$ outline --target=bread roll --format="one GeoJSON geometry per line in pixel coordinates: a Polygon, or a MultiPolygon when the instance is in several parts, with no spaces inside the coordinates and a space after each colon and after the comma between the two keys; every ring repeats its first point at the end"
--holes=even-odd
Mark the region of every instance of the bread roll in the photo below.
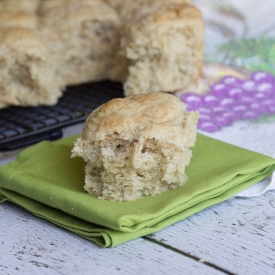
{"type": "MultiPolygon", "coordinates": [[[[3,5],[6,1],[1,1],[0,4],[0,108],[12,105],[27,106],[48,105],[52,105],[56,103],[58,99],[62,94],[63,84],[60,79],[57,78],[55,74],[56,65],[50,60],[50,56],[37,31],[37,16],[33,13],[19,11],[21,12],[4,11],[3,5]]],[[[31,6],[35,1],[18,1],[18,7],[25,8],[31,6]]],[[[15,4],[15,1],[9,1],[15,4]]],[[[4,7],[10,7],[8,5],[4,7]]]]}
{"type": "Polygon", "coordinates": [[[167,190],[176,188],[183,185],[187,180],[184,168],[189,164],[192,154],[190,147],[194,146],[196,138],[196,126],[199,116],[197,112],[187,113],[185,105],[173,95],[162,93],[136,95],[122,99],[114,99],[101,106],[89,115],[82,133],[82,137],[76,140],[71,157],[80,156],[87,162],[85,169],[86,175],[84,188],[93,196],[103,199],[115,201],[129,201],[137,199],[143,196],[154,196],[167,190]]]}
{"type": "Polygon", "coordinates": [[[199,78],[202,69],[203,51],[203,23],[201,14],[192,4],[192,0],[49,0],[45,1],[33,0],[0,0],[0,65],[3,69],[0,73],[0,107],[11,105],[33,106],[44,104],[55,104],[65,86],[109,79],[123,83],[125,96],[152,92],[171,92],[188,87],[199,78]],[[14,45],[9,41],[15,41],[14,45]]]}
{"type": "Polygon", "coordinates": [[[54,61],[58,64],[57,73],[64,81],[68,85],[73,85],[85,82],[93,81],[97,81],[109,78],[109,69],[113,66],[114,58],[114,53],[118,45],[118,31],[120,26],[118,17],[115,11],[101,0],[49,0],[41,3],[38,13],[40,22],[40,31],[46,45],[54,61]]]}
{"type": "Polygon", "coordinates": [[[62,84],[56,78],[46,49],[36,33],[31,30],[20,28],[6,28],[4,29],[0,29],[0,107],[3,107],[11,105],[30,106],[34,106],[47,104],[51,105],[55,104],[62,93],[62,84]]]}
{"type": "Polygon", "coordinates": [[[200,12],[192,5],[185,3],[171,3],[171,0],[164,4],[159,1],[153,1],[156,5],[145,5],[139,9],[135,9],[132,18],[126,18],[127,23],[121,33],[120,49],[117,53],[117,65],[111,70],[111,79],[124,82],[124,90],[126,96],[132,95],[136,93],[161,92],[172,92],[186,87],[199,78],[201,74],[203,58],[204,33],[203,20],[200,12]],[[124,70],[120,65],[125,64],[124,70]]]}

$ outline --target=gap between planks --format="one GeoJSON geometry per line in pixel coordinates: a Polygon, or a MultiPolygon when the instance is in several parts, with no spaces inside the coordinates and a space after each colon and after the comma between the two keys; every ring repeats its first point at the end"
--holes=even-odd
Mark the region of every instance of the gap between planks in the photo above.
{"type": "Polygon", "coordinates": [[[180,254],[186,257],[190,258],[199,262],[203,264],[213,268],[224,273],[224,274],[231,275],[237,275],[231,272],[220,267],[214,264],[208,262],[195,256],[189,254],[174,247],[166,244],[153,238],[149,236],[143,236],[142,238],[157,245],[161,246],[176,253],[180,254]]]}

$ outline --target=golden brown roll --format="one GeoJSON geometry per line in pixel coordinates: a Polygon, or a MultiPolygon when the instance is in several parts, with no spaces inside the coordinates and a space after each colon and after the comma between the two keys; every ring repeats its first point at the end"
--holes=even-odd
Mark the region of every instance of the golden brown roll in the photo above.
{"type": "Polygon", "coordinates": [[[31,30],[20,28],[12,28],[10,29],[0,29],[0,107],[3,107],[11,105],[30,106],[45,105],[43,104],[53,105],[61,95],[62,84],[56,79],[48,53],[44,45],[36,34],[31,30]]]}
{"type": "Polygon", "coordinates": [[[64,86],[82,84],[80,83],[109,79],[122,82],[124,86],[124,92],[125,96],[154,92],[172,92],[189,86],[199,78],[202,69],[203,51],[203,22],[201,14],[197,8],[192,5],[192,0],[50,0],[42,1],[36,0],[0,0],[0,62],[3,69],[0,73],[0,107],[11,105],[18,105],[31,106],[45,104],[55,104],[62,91],[64,86]],[[16,48],[8,41],[15,40],[16,48]],[[8,58],[6,54],[13,55],[8,58]]]}
{"type": "Polygon", "coordinates": [[[54,61],[58,64],[57,73],[64,81],[68,85],[73,85],[85,82],[96,81],[109,78],[109,73],[114,61],[114,53],[118,45],[118,30],[120,26],[118,16],[114,10],[101,0],[49,0],[41,3],[39,10],[40,30],[45,43],[54,61]]]}
{"type": "Polygon", "coordinates": [[[76,140],[71,156],[80,156],[87,162],[86,166],[85,189],[93,196],[107,200],[122,201],[130,201],[145,196],[151,196],[159,194],[167,190],[176,188],[183,185],[187,180],[184,168],[189,164],[192,154],[190,148],[195,144],[196,136],[196,126],[198,119],[198,112],[187,113],[185,104],[172,95],[164,93],[154,93],[130,96],[122,99],[114,99],[101,106],[89,115],[82,133],[82,137],[76,140]]]}
{"type": "Polygon", "coordinates": [[[198,9],[192,5],[185,3],[178,3],[183,1],[167,1],[167,4],[160,0],[150,2],[150,5],[143,4],[147,1],[141,1],[144,6],[134,9],[132,18],[126,18],[127,23],[121,32],[120,50],[117,53],[117,65],[111,70],[111,79],[124,82],[124,91],[127,96],[137,93],[158,92],[173,92],[179,89],[186,87],[199,78],[201,74],[203,58],[204,32],[204,26],[202,16],[198,9]]]}
{"type": "Polygon", "coordinates": [[[52,105],[56,103],[58,99],[62,94],[63,84],[61,80],[57,78],[55,74],[56,66],[51,60],[49,53],[41,39],[37,29],[37,17],[34,12],[39,1],[14,1],[0,1],[0,108],[12,105],[27,106],[48,105],[52,105]]]}

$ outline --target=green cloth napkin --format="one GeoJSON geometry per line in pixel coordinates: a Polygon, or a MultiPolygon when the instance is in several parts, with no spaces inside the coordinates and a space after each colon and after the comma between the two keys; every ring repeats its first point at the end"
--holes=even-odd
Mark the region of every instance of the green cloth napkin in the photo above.
{"type": "Polygon", "coordinates": [[[83,190],[84,180],[84,161],[80,158],[70,158],[72,146],[77,136],[63,139],[53,143],[44,141],[21,152],[16,160],[0,167],[0,202],[11,201],[23,207],[35,215],[67,229],[104,247],[112,247],[139,237],[156,232],[207,207],[228,199],[235,194],[270,175],[275,169],[275,159],[250,151],[198,134],[191,161],[186,170],[189,179],[185,185],[174,190],[168,191],[153,197],[145,197],[132,202],[112,202],[98,199],[89,195],[83,190]]]}

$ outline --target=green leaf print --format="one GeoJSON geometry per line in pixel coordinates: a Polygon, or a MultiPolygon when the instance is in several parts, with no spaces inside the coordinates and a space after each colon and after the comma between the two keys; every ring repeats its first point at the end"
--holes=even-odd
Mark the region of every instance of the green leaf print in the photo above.
{"type": "Polygon", "coordinates": [[[274,44],[269,48],[268,55],[268,61],[271,63],[275,64],[275,41],[274,44]]]}
{"type": "Polygon", "coordinates": [[[244,62],[244,68],[248,70],[249,71],[263,71],[273,74],[275,73],[275,66],[272,66],[271,64],[263,62],[261,62],[253,64],[244,62]]]}
{"type": "Polygon", "coordinates": [[[275,73],[275,38],[264,38],[256,39],[252,38],[250,39],[243,39],[235,41],[231,41],[220,46],[219,49],[221,52],[225,53],[225,56],[230,56],[231,60],[231,64],[236,64],[236,60],[238,59],[242,61],[243,67],[249,70],[254,71],[266,71],[271,73],[275,73]]]}
{"type": "Polygon", "coordinates": [[[253,45],[250,41],[242,40],[238,40],[240,41],[231,42],[224,44],[220,47],[220,49],[221,51],[229,53],[232,58],[248,58],[252,56],[253,56],[254,48],[253,50],[253,45]]]}

